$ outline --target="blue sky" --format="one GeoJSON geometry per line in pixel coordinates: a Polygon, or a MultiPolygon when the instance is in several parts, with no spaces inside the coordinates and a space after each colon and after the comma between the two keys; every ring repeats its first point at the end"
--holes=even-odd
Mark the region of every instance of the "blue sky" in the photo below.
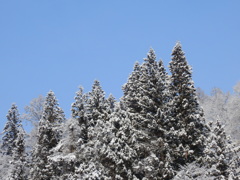
{"type": "Polygon", "coordinates": [[[181,42],[189,63],[193,68],[193,77],[196,87],[200,87],[209,94],[213,87],[218,87],[225,91],[231,91],[233,86],[240,80],[239,68],[240,64],[240,58],[238,54],[240,46],[240,19],[240,0],[225,1],[225,0],[198,1],[182,0],[184,1],[172,0],[167,1],[161,0],[123,0],[119,1],[101,0],[74,0],[70,1],[56,0],[44,0],[38,1],[26,0],[16,1],[0,1],[0,80],[1,84],[0,93],[0,128],[2,129],[6,121],[7,112],[13,102],[17,104],[21,114],[24,107],[34,98],[41,94],[45,96],[50,89],[54,91],[67,117],[70,115],[70,107],[79,85],[83,86],[86,92],[90,91],[92,84],[95,79],[99,80],[107,95],[111,92],[117,99],[122,96],[121,86],[127,81],[128,76],[131,72],[136,61],[142,62],[151,46],[155,51],[158,59],[162,59],[167,67],[171,57],[171,51],[177,41],[181,42]]]}

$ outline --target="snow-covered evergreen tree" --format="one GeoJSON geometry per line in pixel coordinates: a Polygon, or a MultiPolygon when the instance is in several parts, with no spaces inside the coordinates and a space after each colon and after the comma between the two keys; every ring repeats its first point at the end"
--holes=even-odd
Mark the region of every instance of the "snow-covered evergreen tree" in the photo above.
{"type": "Polygon", "coordinates": [[[7,121],[4,128],[2,140],[1,145],[1,150],[0,154],[1,158],[0,168],[1,168],[0,178],[3,179],[7,179],[13,174],[13,170],[15,169],[17,163],[15,163],[16,158],[14,158],[16,155],[16,151],[19,139],[19,130],[21,126],[21,122],[19,113],[16,104],[12,104],[12,105],[8,112],[7,117],[7,121]]]}
{"type": "Polygon", "coordinates": [[[131,119],[135,132],[134,136],[137,142],[133,145],[138,155],[133,165],[134,172],[137,178],[143,178],[143,177],[151,179],[157,178],[168,179],[173,176],[173,172],[170,161],[171,161],[168,150],[168,146],[165,142],[165,135],[164,122],[167,118],[167,103],[169,98],[168,91],[168,77],[162,61],[157,62],[155,53],[152,48],[147,55],[147,58],[144,59],[144,63],[140,66],[136,64],[133,72],[130,76],[127,83],[123,87],[124,95],[122,100],[126,107],[126,111],[133,114],[131,115],[131,119]],[[155,168],[157,166],[160,168],[155,168]]]}
{"type": "Polygon", "coordinates": [[[237,168],[239,168],[240,161],[239,156],[240,147],[235,145],[231,140],[231,138],[226,135],[224,128],[220,123],[221,122],[217,121],[215,126],[214,127],[212,122],[209,123],[210,127],[210,131],[211,130],[206,142],[206,147],[204,151],[204,155],[201,162],[208,168],[213,170],[209,173],[216,178],[225,178],[227,179],[231,177],[232,179],[236,179],[240,176],[240,172],[237,171],[237,168]]]}
{"type": "Polygon", "coordinates": [[[134,161],[137,157],[136,151],[134,150],[132,145],[134,140],[134,131],[130,119],[130,114],[123,110],[118,105],[115,109],[111,116],[110,120],[107,123],[106,121],[105,130],[102,135],[101,142],[103,145],[98,152],[99,158],[98,158],[101,163],[104,167],[104,175],[112,179],[133,179],[134,174],[133,173],[132,165],[134,161]]]}
{"type": "Polygon", "coordinates": [[[116,100],[112,94],[111,93],[107,99],[106,98],[107,109],[106,109],[108,114],[110,115],[115,111],[116,101],[116,100]]]}
{"type": "Polygon", "coordinates": [[[7,117],[7,121],[4,128],[2,140],[2,148],[4,149],[4,153],[11,156],[13,154],[13,150],[16,146],[15,141],[17,138],[19,123],[20,125],[21,121],[19,117],[19,113],[16,104],[12,104],[12,105],[8,112],[7,117]]]}
{"type": "Polygon", "coordinates": [[[87,101],[84,108],[85,108],[84,122],[86,122],[87,128],[86,130],[87,134],[87,141],[84,143],[81,142],[78,150],[79,158],[81,162],[80,166],[77,170],[78,177],[88,177],[95,176],[97,173],[100,179],[106,179],[104,168],[99,159],[99,152],[103,145],[104,140],[105,136],[104,133],[108,132],[108,122],[110,118],[108,103],[105,97],[105,93],[102,89],[100,85],[99,81],[95,80],[93,84],[91,92],[89,92],[87,97],[87,101]]]}
{"type": "Polygon", "coordinates": [[[168,83],[167,81],[168,77],[162,61],[157,62],[155,53],[153,49],[150,49],[149,53],[147,54],[147,58],[144,59],[144,63],[141,66],[141,75],[139,79],[139,85],[140,83],[139,92],[140,96],[138,100],[141,108],[141,112],[140,113],[144,118],[149,119],[150,122],[154,117],[157,112],[159,108],[163,110],[166,103],[167,103],[168,83]]]}
{"type": "Polygon", "coordinates": [[[13,166],[11,170],[11,173],[9,179],[12,180],[25,180],[27,177],[27,166],[25,148],[25,133],[21,125],[21,123],[18,129],[17,137],[15,141],[15,147],[13,150],[13,160],[12,162],[13,166]]]}
{"type": "Polygon", "coordinates": [[[167,74],[162,60],[156,61],[155,51],[151,48],[142,64],[136,63],[132,72],[123,88],[123,96],[118,103],[111,94],[107,99],[99,81],[94,81],[92,89],[89,93],[84,93],[82,86],[76,94],[75,100],[71,107],[72,116],[66,122],[63,112],[59,106],[56,98],[52,90],[48,93],[46,98],[41,97],[34,99],[26,109],[27,113],[22,117],[33,122],[37,130],[30,135],[25,135],[21,123],[16,105],[13,104],[7,115],[7,122],[5,126],[1,142],[0,157],[0,179],[19,180],[27,179],[36,180],[75,180],[79,179],[88,180],[96,180],[100,179],[109,180],[136,180],[159,179],[164,180],[201,179],[212,180],[219,179],[238,180],[240,176],[240,161],[239,154],[240,148],[232,142],[231,138],[226,135],[230,132],[238,141],[240,111],[238,111],[240,104],[240,83],[235,86],[234,93],[224,93],[219,89],[215,88],[210,96],[201,91],[196,92],[192,78],[192,71],[186,59],[180,43],[177,43],[173,50],[170,66],[171,75],[167,74]],[[206,125],[203,111],[198,102],[205,108],[207,121],[216,121],[216,125],[206,125]],[[28,142],[25,146],[25,142],[36,135],[36,141],[28,142]],[[41,103],[45,98],[44,105],[41,103]]]}
{"type": "Polygon", "coordinates": [[[78,122],[79,123],[77,123],[80,128],[79,135],[79,140],[83,143],[87,143],[88,141],[88,128],[89,124],[87,114],[86,107],[88,99],[88,95],[83,93],[83,89],[84,88],[80,87],[78,92],[76,92],[75,101],[72,105],[71,112],[72,110],[72,118],[78,122]]]}
{"type": "Polygon", "coordinates": [[[58,105],[58,104],[57,100],[53,91],[50,91],[47,95],[44,105],[44,108],[42,117],[39,124],[38,133],[38,137],[36,146],[34,147],[33,156],[33,162],[31,170],[30,179],[39,180],[49,180],[53,178],[55,174],[61,173],[59,172],[55,172],[55,169],[54,164],[49,163],[49,158],[52,153],[51,149],[52,150],[55,146],[56,147],[60,140],[62,134],[61,125],[64,122],[65,118],[62,110],[58,105]]]}
{"type": "Polygon", "coordinates": [[[99,81],[95,80],[92,86],[92,90],[93,91],[89,92],[87,106],[86,105],[86,110],[89,121],[89,125],[93,127],[96,125],[98,120],[106,121],[110,118],[107,115],[106,109],[107,103],[105,96],[105,92],[103,91],[99,81]]]}
{"type": "Polygon", "coordinates": [[[130,75],[126,84],[124,84],[122,88],[124,95],[122,98],[122,102],[123,101],[125,105],[128,110],[128,111],[136,113],[141,111],[141,107],[139,104],[139,95],[140,97],[139,90],[140,88],[139,79],[141,75],[141,70],[140,66],[138,62],[136,62],[134,66],[134,70],[133,71],[130,75]]]}
{"type": "Polygon", "coordinates": [[[191,68],[188,64],[183,51],[180,43],[178,42],[174,48],[172,54],[172,60],[169,67],[171,72],[171,80],[170,89],[172,98],[169,104],[171,109],[169,114],[171,118],[168,124],[168,129],[170,130],[168,136],[168,142],[174,151],[171,156],[174,160],[175,169],[180,165],[183,165],[188,162],[191,162],[195,160],[199,157],[203,155],[205,137],[208,131],[206,127],[202,108],[200,106],[197,98],[196,91],[194,84],[192,80],[192,72],[191,68]]]}
{"type": "Polygon", "coordinates": [[[70,119],[68,119],[64,125],[63,132],[63,137],[59,143],[53,150],[54,154],[50,157],[51,161],[58,165],[57,166],[57,167],[61,173],[59,176],[60,179],[69,179],[74,178],[76,177],[76,173],[75,171],[81,163],[81,159],[79,157],[79,153],[82,145],[88,142],[88,128],[89,124],[88,123],[85,109],[86,109],[87,98],[88,98],[86,94],[83,93],[83,87],[80,87],[78,92],[77,90],[76,94],[75,98],[74,96],[75,102],[72,103],[71,108],[72,114],[70,119]]]}

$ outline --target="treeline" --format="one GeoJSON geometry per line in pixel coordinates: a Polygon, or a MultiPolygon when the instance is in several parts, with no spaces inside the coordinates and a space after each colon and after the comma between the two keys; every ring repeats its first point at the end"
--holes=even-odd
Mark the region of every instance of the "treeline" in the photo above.
{"type": "Polygon", "coordinates": [[[221,89],[217,88],[212,89],[212,91],[210,95],[204,93],[204,91],[199,88],[197,90],[198,98],[200,103],[204,110],[205,118],[208,122],[213,121],[213,122],[218,120],[219,121],[223,124],[226,131],[233,139],[237,144],[240,144],[240,91],[240,82],[239,82],[233,87],[233,91],[232,93],[228,92],[223,92],[221,89]]]}
{"type": "MultiPolygon", "coordinates": [[[[23,129],[17,106],[13,104],[7,115],[7,122],[4,128],[1,145],[1,156],[0,173],[1,179],[8,179],[21,180],[25,179],[34,180],[62,180],[88,179],[97,180],[103,179],[116,180],[179,179],[231,179],[236,180],[240,178],[239,159],[239,147],[232,142],[231,138],[226,135],[225,130],[220,121],[206,123],[204,112],[198,101],[202,91],[196,91],[192,78],[192,71],[186,59],[180,43],[177,43],[173,49],[172,56],[169,66],[171,74],[167,73],[162,61],[157,61],[154,50],[150,49],[142,64],[136,63],[127,83],[123,85],[123,96],[118,103],[112,95],[106,98],[99,81],[95,81],[90,92],[84,94],[83,87],[79,88],[71,107],[71,118],[66,119],[52,90],[47,94],[46,98],[40,97],[32,102],[26,109],[28,113],[24,117],[34,122],[35,127],[31,134],[26,134],[23,129]]],[[[201,97],[200,102],[204,102],[201,97]]]]}

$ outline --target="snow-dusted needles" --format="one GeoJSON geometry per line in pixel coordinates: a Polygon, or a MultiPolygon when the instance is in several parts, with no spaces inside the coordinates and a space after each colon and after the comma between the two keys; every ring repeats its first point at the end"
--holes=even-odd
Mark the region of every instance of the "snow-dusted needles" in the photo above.
{"type": "Polygon", "coordinates": [[[223,179],[236,180],[240,178],[239,159],[239,147],[233,141],[239,142],[239,128],[240,106],[239,85],[235,87],[235,94],[225,94],[218,89],[214,90],[211,96],[206,95],[201,89],[196,90],[192,77],[192,69],[187,60],[181,44],[177,42],[173,49],[169,68],[170,74],[167,73],[162,60],[157,61],[154,49],[150,49],[143,63],[135,63],[134,68],[127,81],[122,87],[123,96],[118,102],[112,94],[106,97],[99,81],[95,80],[90,92],[85,93],[82,86],[77,92],[71,105],[71,117],[67,120],[53,91],[49,91],[45,98],[41,97],[34,99],[26,108],[26,113],[20,117],[17,107],[14,103],[7,114],[7,121],[2,134],[1,148],[0,179],[25,180],[50,180],[54,179],[65,180],[147,180],[158,180],[223,179]],[[27,120],[33,123],[33,130],[28,134],[23,131],[22,120],[27,120]],[[226,133],[233,135],[233,140],[226,133]]]}

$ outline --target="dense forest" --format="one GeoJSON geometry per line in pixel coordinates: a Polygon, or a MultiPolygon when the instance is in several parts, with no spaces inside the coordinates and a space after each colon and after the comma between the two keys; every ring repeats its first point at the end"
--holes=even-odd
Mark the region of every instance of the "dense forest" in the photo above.
{"type": "Polygon", "coordinates": [[[48,92],[46,97],[40,96],[32,101],[25,109],[27,113],[20,115],[16,104],[12,105],[7,114],[7,120],[1,137],[0,162],[0,179],[7,180],[118,180],[166,180],[170,179],[179,180],[202,179],[211,180],[240,180],[240,161],[239,156],[240,146],[240,84],[235,85],[233,93],[225,93],[215,87],[210,95],[205,94],[200,88],[195,88],[192,78],[192,70],[186,59],[180,43],[178,42],[173,49],[168,74],[162,60],[157,60],[154,50],[150,49],[143,63],[135,63],[133,70],[123,88],[123,97],[118,101],[111,95],[106,97],[99,81],[95,80],[90,92],[85,93],[82,86],[77,92],[71,107],[71,118],[66,119],[63,111],[59,106],[57,99],[53,91],[48,92]],[[30,133],[25,133],[22,122],[28,120],[34,125],[30,133]]]}

